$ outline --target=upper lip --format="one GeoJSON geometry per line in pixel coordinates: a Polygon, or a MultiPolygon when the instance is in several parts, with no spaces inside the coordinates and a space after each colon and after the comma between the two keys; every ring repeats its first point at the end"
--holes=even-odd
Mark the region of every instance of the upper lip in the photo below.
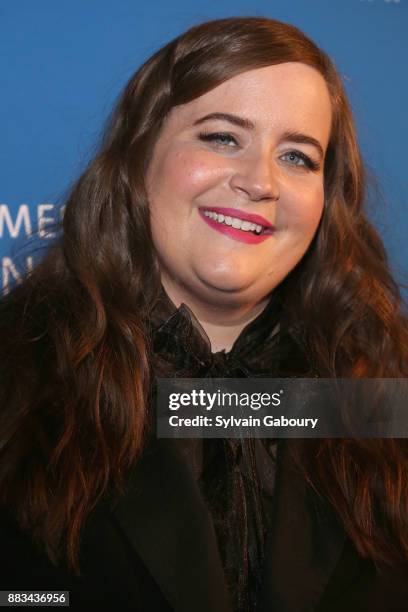
{"type": "Polygon", "coordinates": [[[208,207],[201,207],[201,210],[206,211],[214,212],[218,214],[222,214],[226,216],[230,216],[259,225],[261,225],[266,228],[275,229],[273,225],[263,217],[260,215],[251,213],[251,214],[239,209],[235,208],[208,207]]]}

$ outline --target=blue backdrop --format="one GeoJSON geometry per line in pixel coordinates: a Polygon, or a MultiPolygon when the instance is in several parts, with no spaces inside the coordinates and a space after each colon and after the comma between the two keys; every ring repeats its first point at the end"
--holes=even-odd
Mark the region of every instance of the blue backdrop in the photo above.
{"type": "Polygon", "coordinates": [[[408,186],[405,153],[408,142],[408,85],[406,64],[408,59],[408,0],[218,0],[215,4],[208,1],[164,0],[142,3],[138,0],[70,0],[56,2],[49,0],[3,0],[0,5],[1,84],[0,107],[0,240],[1,286],[18,279],[27,266],[35,265],[40,253],[28,256],[27,237],[31,231],[39,229],[41,246],[47,247],[52,236],[52,224],[58,220],[59,207],[70,184],[79,174],[93,153],[106,117],[124,84],[141,62],[162,44],[192,25],[210,19],[231,16],[260,15],[287,21],[301,28],[330,54],[343,77],[354,111],[361,146],[368,166],[377,178],[377,187],[373,190],[370,217],[382,234],[397,280],[407,282],[408,254],[408,186]]]}

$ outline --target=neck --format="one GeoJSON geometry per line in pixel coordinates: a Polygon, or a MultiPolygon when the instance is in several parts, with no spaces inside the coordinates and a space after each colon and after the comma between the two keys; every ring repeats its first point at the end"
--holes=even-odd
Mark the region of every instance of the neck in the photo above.
{"type": "Polygon", "coordinates": [[[230,300],[226,303],[218,302],[219,303],[206,302],[199,299],[194,295],[173,284],[163,279],[162,284],[168,296],[177,308],[184,302],[190,308],[205,331],[211,343],[212,352],[217,352],[223,350],[227,352],[230,350],[243,329],[263,311],[268,302],[268,297],[259,302],[243,304],[237,301],[230,300]]]}

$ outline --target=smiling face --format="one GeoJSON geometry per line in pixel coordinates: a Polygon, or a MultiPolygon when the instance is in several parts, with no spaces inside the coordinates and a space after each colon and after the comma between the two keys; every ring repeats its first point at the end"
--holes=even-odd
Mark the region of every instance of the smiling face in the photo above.
{"type": "Polygon", "coordinates": [[[160,263],[163,285],[174,300],[215,305],[257,305],[283,280],[302,258],[316,232],[324,206],[323,161],[330,134],[331,106],[328,90],[323,77],[313,68],[301,63],[290,62],[247,71],[232,78],[191,102],[173,108],[166,119],[154,148],[146,179],[153,239],[160,263]]]}

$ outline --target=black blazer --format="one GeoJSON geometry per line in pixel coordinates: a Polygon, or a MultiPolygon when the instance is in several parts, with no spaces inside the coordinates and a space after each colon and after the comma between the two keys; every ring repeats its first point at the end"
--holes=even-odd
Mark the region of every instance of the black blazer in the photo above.
{"type": "MultiPolygon", "coordinates": [[[[113,512],[102,504],[92,515],[84,528],[81,547],[82,578],[75,578],[62,568],[55,568],[44,555],[37,554],[27,537],[23,535],[5,518],[1,521],[1,590],[70,590],[70,609],[106,610],[132,610],[136,612],[232,612],[211,518],[193,476],[177,448],[177,440],[159,440],[147,449],[135,468],[128,490],[113,512]]],[[[288,453],[289,446],[303,441],[288,440],[279,442],[275,503],[267,547],[262,595],[257,612],[343,612],[347,610],[365,612],[406,612],[408,608],[408,564],[379,574],[371,562],[360,558],[328,503],[317,497],[294,467],[288,453]]]]}

